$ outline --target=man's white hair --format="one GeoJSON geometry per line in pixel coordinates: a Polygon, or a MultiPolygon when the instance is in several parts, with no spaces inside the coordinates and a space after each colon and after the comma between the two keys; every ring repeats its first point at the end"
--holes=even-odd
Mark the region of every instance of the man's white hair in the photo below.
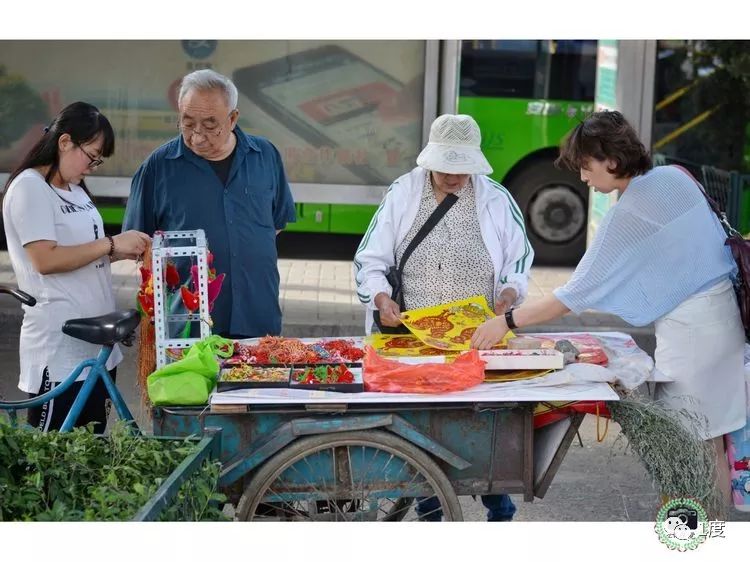
{"type": "Polygon", "coordinates": [[[212,90],[217,89],[223,92],[227,101],[228,105],[231,110],[237,109],[238,97],[238,91],[235,85],[229,78],[218,73],[210,69],[201,69],[193,72],[185,76],[182,80],[178,97],[178,105],[180,105],[184,96],[189,92],[193,90],[212,90]]]}

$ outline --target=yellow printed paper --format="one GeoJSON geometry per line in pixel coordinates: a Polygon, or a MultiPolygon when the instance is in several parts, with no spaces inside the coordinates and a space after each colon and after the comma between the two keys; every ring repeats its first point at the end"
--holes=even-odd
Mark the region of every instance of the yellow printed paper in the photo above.
{"type": "Polygon", "coordinates": [[[365,338],[365,343],[372,346],[379,355],[389,357],[413,357],[442,355],[449,356],[458,354],[428,346],[412,334],[395,335],[387,334],[373,334],[365,338]]]}
{"type": "Polygon", "coordinates": [[[516,371],[486,371],[484,382],[488,383],[501,382],[508,382],[536,378],[552,372],[552,370],[518,370],[516,371]]]}
{"type": "MultiPolygon", "coordinates": [[[[401,314],[401,320],[416,337],[429,346],[446,351],[464,351],[470,349],[470,340],[476,328],[489,319],[495,316],[494,312],[490,309],[484,296],[478,295],[469,298],[440,305],[407,311],[401,314]]],[[[509,331],[502,341],[494,348],[500,349],[505,348],[507,340],[515,336],[509,331]]]]}

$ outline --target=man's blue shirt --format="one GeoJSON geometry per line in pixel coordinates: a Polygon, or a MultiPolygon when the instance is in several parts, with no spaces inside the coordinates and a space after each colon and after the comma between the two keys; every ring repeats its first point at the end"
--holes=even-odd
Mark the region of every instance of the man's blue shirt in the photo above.
{"type": "Polygon", "coordinates": [[[179,136],[155,150],[139,168],[133,179],[122,230],[135,229],[152,235],[156,231],[204,229],[217,273],[227,273],[224,285],[212,311],[213,333],[251,336],[276,335],[281,332],[281,313],[279,305],[279,277],[277,265],[276,232],[296,220],[295,208],[279,152],[267,139],[246,134],[236,127],[237,143],[227,183],[223,185],[208,161],[192,152],[179,136]]]}

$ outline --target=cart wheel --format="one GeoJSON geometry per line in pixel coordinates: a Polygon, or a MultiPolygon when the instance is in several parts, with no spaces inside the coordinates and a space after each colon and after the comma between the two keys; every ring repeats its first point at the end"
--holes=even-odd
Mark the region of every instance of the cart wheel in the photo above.
{"type": "Polygon", "coordinates": [[[402,497],[395,502],[391,507],[387,515],[381,520],[386,521],[402,521],[409,512],[409,507],[414,503],[414,498],[404,498],[402,497]]]}
{"type": "Polygon", "coordinates": [[[444,520],[461,521],[462,514],[459,502],[450,482],[438,465],[424,452],[404,439],[386,432],[376,430],[322,434],[299,439],[268,460],[251,479],[238,503],[237,516],[238,520],[327,521],[395,521],[439,518],[441,510],[444,520]],[[419,516],[410,508],[414,498],[430,499],[422,505],[433,510],[419,516]]]}

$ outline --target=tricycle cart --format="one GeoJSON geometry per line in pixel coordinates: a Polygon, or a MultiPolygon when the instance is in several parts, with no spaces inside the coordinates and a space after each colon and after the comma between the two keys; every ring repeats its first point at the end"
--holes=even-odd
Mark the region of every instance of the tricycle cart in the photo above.
{"type": "MultiPolygon", "coordinates": [[[[604,411],[604,401],[619,399],[606,381],[586,385],[540,389],[487,384],[466,391],[440,395],[400,395],[381,393],[343,394],[321,392],[277,390],[215,393],[209,407],[159,407],[154,410],[154,434],[175,436],[197,434],[215,428],[221,430],[221,486],[237,506],[236,517],[242,520],[282,520],[391,521],[422,518],[441,510],[444,520],[463,520],[458,495],[521,494],[526,502],[545,495],[587,411],[594,412],[597,401],[604,411]],[[568,404],[547,414],[543,423],[534,415],[542,396],[557,405],[568,404]]],[[[632,342],[628,335],[616,335],[632,342]]]]}
{"type": "MultiPolygon", "coordinates": [[[[484,384],[468,391],[439,395],[404,395],[366,392],[358,394],[282,389],[214,392],[208,407],[158,407],[154,409],[154,434],[166,436],[199,435],[210,429],[221,429],[221,484],[236,503],[238,519],[325,520],[400,520],[417,516],[411,506],[415,503],[421,519],[442,512],[443,519],[462,520],[458,495],[520,493],[527,502],[545,494],[583,418],[582,412],[568,411],[535,428],[535,407],[540,401],[561,402],[618,400],[618,396],[605,381],[588,385],[585,391],[559,387],[540,393],[520,387],[514,395],[505,384],[484,384]]],[[[153,250],[156,362],[160,368],[167,362],[167,350],[188,347],[194,340],[171,339],[168,328],[175,320],[201,323],[201,331],[208,325],[207,297],[206,242],[203,231],[157,233],[153,250]],[[168,261],[184,257],[197,261],[197,283],[202,307],[198,314],[174,315],[164,303],[168,300],[162,270],[168,261]]]]}

